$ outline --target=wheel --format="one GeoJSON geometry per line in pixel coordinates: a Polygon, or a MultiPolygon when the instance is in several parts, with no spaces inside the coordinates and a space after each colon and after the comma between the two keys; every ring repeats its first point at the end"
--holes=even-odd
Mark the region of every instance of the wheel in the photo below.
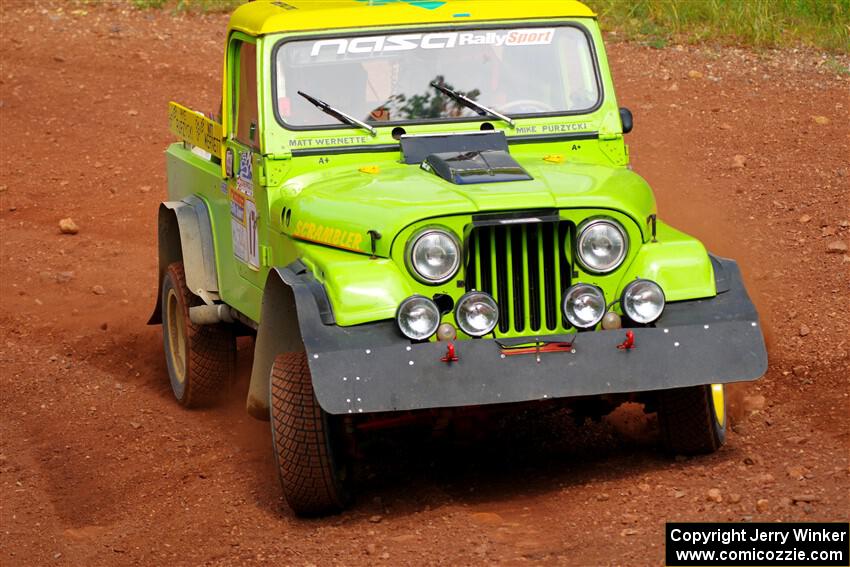
{"type": "Polygon", "coordinates": [[[342,420],[323,411],[316,400],[312,385],[312,380],[305,352],[283,354],[276,357],[270,376],[271,404],[270,410],[273,447],[280,480],[285,498],[294,512],[301,516],[317,516],[340,512],[350,501],[350,473],[344,445],[345,434],[342,420]]]}
{"type": "Polygon", "coordinates": [[[725,386],[721,384],[712,384],[662,391],[659,397],[658,416],[662,440],[666,450],[674,454],[687,455],[705,454],[714,452],[724,444],[726,438],[727,422],[725,403],[725,386]]]}
{"type": "Polygon", "coordinates": [[[173,393],[180,404],[191,408],[205,406],[215,401],[223,389],[232,382],[235,374],[236,352],[236,340],[232,328],[225,324],[205,325],[194,325],[189,318],[189,307],[201,303],[200,299],[187,289],[182,261],[169,265],[164,276],[162,288],[162,303],[163,341],[167,366],[173,393]]]}

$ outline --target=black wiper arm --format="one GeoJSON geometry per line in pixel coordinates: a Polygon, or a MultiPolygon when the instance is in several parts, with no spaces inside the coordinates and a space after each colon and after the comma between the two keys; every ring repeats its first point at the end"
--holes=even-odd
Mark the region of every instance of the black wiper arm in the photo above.
{"type": "Polygon", "coordinates": [[[514,120],[507,116],[477,102],[464,95],[446,87],[436,82],[432,82],[431,86],[450,97],[471,109],[476,111],[480,114],[488,114],[497,118],[507,123],[511,128],[515,128],[514,120]]]}
{"type": "Polygon", "coordinates": [[[373,136],[377,136],[377,130],[368,124],[353,117],[321,100],[311,96],[300,90],[296,92],[322,111],[344,123],[366,130],[373,136]]]}

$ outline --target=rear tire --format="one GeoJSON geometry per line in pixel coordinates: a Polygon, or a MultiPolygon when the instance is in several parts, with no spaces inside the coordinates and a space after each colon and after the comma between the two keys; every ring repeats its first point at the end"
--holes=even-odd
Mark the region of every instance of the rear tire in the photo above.
{"type": "Polygon", "coordinates": [[[188,290],[182,262],[176,262],[169,265],[164,276],[162,288],[162,302],[163,340],[167,366],[173,392],[178,402],[185,407],[192,408],[210,405],[233,380],[235,375],[236,355],[236,340],[231,326],[222,323],[211,325],[196,325],[189,319],[189,307],[201,304],[201,300],[188,290]]]}
{"type": "Polygon", "coordinates": [[[727,426],[725,403],[725,387],[721,384],[689,387],[662,391],[659,395],[658,416],[662,443],[668,452],[679,455],[695,455],[715,452],[725,443],[727,426]]]}
{"type": "Polygon", "coordinates": [[[350,473],[345,447],[340,443],[345,439],[344,424],[339,417],[328,414],[320,407],[313,391],[311,376],[305,352],[277,355],[270,376],[271,403],[270,408],[273,447],[283,493],[290,507],[298,516],[318,516],[340,512],[350,501],[350,473]]]}

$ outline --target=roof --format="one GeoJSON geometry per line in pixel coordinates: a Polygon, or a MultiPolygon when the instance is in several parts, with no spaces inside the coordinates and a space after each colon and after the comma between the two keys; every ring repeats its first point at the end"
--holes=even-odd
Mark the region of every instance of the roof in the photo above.
{"type": "Polygon", "coordinates": [[[569,17],[595,17],[594,12],[580,2],[573,0],[531,0],[515,1],[493,0],[449,0],[445,1],[401,0],[257,0],[243,5],[236,9],[230,18],[230,28],[252,35],[262,35],[279,32],[289,32],[383,26],[451,23],[486,22],[523,19],[547,19],[569,17]]]}

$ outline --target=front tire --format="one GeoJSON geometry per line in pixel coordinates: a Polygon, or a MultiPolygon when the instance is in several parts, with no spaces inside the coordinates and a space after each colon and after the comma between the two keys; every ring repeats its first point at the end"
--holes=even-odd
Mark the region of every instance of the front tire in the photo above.
{"type": "Polygon", "coordinates": [[[270,378],[270,409],[273,447],[283,493],[290,507],[298,516],[318,516],[340,512],[350,501],[350,472],[345,448],[341,443],[345,434],[341,419],[326,413],[319,405],[312,388],[312,380],[305,352],[280,354],[275,359],[270,378]]]}
{"type": "Polygon", "coordinates": [[[167,366],[173,393],[178,402],[185,407],[192,408],[209,405],[217,399],[223,389],[232,382],[235,375],[236,353],[236,339],[231,327],[222,323],[211,325],[196,325],[189,319],[189,307],[200,303],[200,299],[190,292],[186,284],[183,263],[176,262],[169,265],[163,278],[162,291],[162,302],[163,340],[167,366]]]}
{"type": "Polygon", "coordinates": [[[658,416],[662,442],[668,452],[679,455],[709,454],[716,451],[725,443],[727,427],[727,414],[725,406],[725,386],[721,384],[714,384],[660,391],[659,398],[658,416]]]}

